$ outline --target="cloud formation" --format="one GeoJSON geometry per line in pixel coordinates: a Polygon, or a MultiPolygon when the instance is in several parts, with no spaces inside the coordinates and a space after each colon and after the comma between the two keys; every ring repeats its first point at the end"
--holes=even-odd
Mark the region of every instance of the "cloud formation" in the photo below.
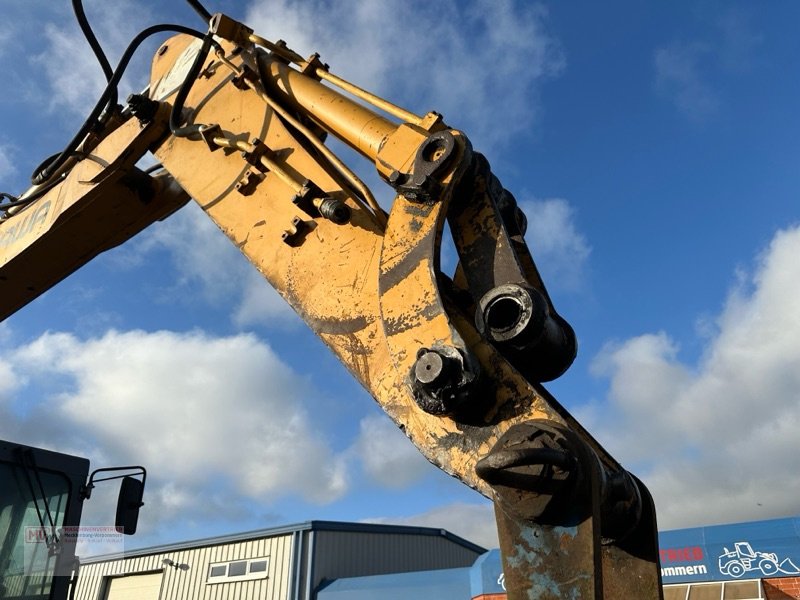
{"type": "Polygon", "coordinates": [[[657,89],[671,100],[679,110],[691,119],[700,121],[717,111],[720,101],[717,93],[706,78],[701,65],[711,50],[706,44],[698,43],[673,42],[669,45],[656,50],[654,59],[657,89]]]}
{"type": "Polygon", "coordinates": [[[10,177],[16,173],[16,169],[12,157],[12,149],[8,146],[0,143],[0,181],[10,177]]]}
{"type": "Polygon", "coordinates": [[[584,270],[591,252],[589,244],[585,237],[578,229],[575,222],[575,211],[568,201],[558,198],[539,200],[523,200],[518,204],[527,217],[528,227],[525,236],[538,267],[542,272],[546,285],[555,289],[577,290],[584,281],[584,270]]]}
{"type": "Polygon", "coordinates": [[[159,251],[165,251],[177,274],[171,289],[163,290],[164,296],[200,298],[212,307],[231,306],[231,321],[238,327],[243,328],[259,325],[283,329],[296,327],[302,322],[289,306],[247,260],[204,212],[193,201],[163,222],[157,223],[115,253],[113,260],[122,268],[136,267],[148,261],[159,251]]]}
{"type": "Polygon", "coordinates": [[[740,279],[716,320],[716,331],[709,337],[702,356],[695,364],[682,360],[678,344],[665,332],[648,334],[608,345],[594,361],[595,374],[610,379],[608,403],[587,411],[583,419],[619,460],[635,468],[651,489],[658,505],[660,527],[666,528],[755,519],[796,514],[800,508],[800,481],[791,475],[798,453],[797,432],[800,428],[800,322],[796,299],[800,296],[800,226],[778,232],[758,261],[753,276],[740,279]]]}
{"type": "Polygon", "coordinates": [[[693,121],[702,121],[715,114],[723,103],[719,83],[720,75],[739,74],[750,70],[755,61],[756,50],[762,39],[761,35],[752,29],[746,14],[734,8],[729,8],[716,18],[705,36],[687,40],[682,39],[674,40],[656,49],[654,55],[655,82],[657,91],[671,100],[678,110],[693,121]]]}
{"type": "Polygon", "coordinates": [[[425,473],[435,468],[427,461],[411,442],[387,416],[366,416],[361,420],[359,435],[353,447],[354,452],[361,462],[365,473],[375,482],[384,487],[392,489],[400,489],[408,487],[423,477],[425,473]]]}
{"type": "MultiPolygon", "coordinates": [[[[38,14],[52,15],[53,20],[42,23],[44,46],[33,57],[32,62],[40,78],[43,74],[50,92],[41,96],[48,99],[49,110],[64,111],[72,117],[86,117],[105,87],[105,79],[101,67],[88,45],[73,15],[62,5],[52,14],[52,7],[38,14]]],[[[130,0],[116,0],[112,2],[84,1],[85,12],[92,27],[113,68],[133,37],[142,29],[153,22],[152,14],[140,3],[130,0]]],[[[141,52],[146,63],[136,63],[138,67],[129,69],[121,87],[121,102],[126,98],[126,91],[139,90],[146,85],[149,68],[149,56],[143,56],[148,53],[144,48],[141,52]]],[[[81,121],[75,120],[75,130],[81,121]]]]}
{"type": "Polygon", "coordinates": [[[285,495],[296,495],[311,503],[327,503],[341,496],[347,488],[344,458],[333,453],[321,432],[315,430],[306,412],[315,393],[310,384],[284,364],[268,345],[251,335],[215,337],[202,333],[110,331],[99,337],[83,340],[68,333],[47,333],[29,343],[6,350],[0,368],[3,383],[0,392],[0,436],[91,457],[94,464],[144,464],[149,469],[148,495],[159,509],[147,511],[146,520],[184,522],[202,510],[198,498],[213,498],[213,491],[223,485],[231,490],[223,504],[253,500],[267,505],[285,495]]]}
{"type": "Polygon", "coordinates": [[[271,39],[283,39],[303,56],[318,51],[334,72],[420,114],[433,110],[443,113],[449,125],[465,130],[477,148],[500,144],[529,129],[539,112],[537,93],[541,82],[558,75],[564,69],[565,61],[559,42],[547,31],[547,11],[541,4],[483,0],[461,3],[449,0],[432,3],[419,1],[363,2],[322,2],[318,0],[295,4],[286,0],[260,0],[251,4],[245,20],[258,32],[271,39]],[[342,31],[341,23],[347,23],[346,34],[342,31]]]}
{"type": "Polygon", "coordinates": [[[493,505],[487,501],[480,504],[465,503],[461,502],[444,505],[421,514],[404,517],[380,517],[366,520],[364,522],[441,528],[483,547],[488,549],[497,548],[499,544],[493,505]]]}

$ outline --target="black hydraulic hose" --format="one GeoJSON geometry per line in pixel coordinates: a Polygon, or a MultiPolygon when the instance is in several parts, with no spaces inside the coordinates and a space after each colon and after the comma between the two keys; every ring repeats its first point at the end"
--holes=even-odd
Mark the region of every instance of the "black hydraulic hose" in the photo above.
{"type": "Polygon", "coordinates": [[[86,136],[96,124],[98,118],[107,104],[109,99],[119,83],[126,68],[136,50],[146,38],[156,34],[169,31],[187,34],[204,39],[206,35],[196,30],[179,25],[171,24],[162,24],[149,27],[138,34],[127,47],[103,93],[88,117],[82,126],[64,150],[55,158],[35,171],[31,179],[33,185],[40,185],[48,181],[75,151],[86,136]]]}
{"type": "Polygon", "coordinates": [[[26,198],[21,200],[9,194],[3,193],[0,196],[0,197],[10,200],[4,203],[0,203],[0,213],[5,213],[8,209],[19,206],[23,206],[28,204],[36,198],[26,198]]]}
{"type": "Polygon", "coordinates": [[[47,182],[47,184],[39,188],[34,192],[21,199],[7,193],[0,193],[0,197],[8,199],[10,201],[8,202],[0,204],[0,219],[7,215],[8,209],[19,206],[23,206],[27,205],[43,196],[55,186],[60,183],[61,178],[56,179],[54,178],[47,182]]]}
{"type": "Polygon", "coordinates": [[[200,4],[199,0],[187,0],[188,4],[202,17],[206,24],[208,24],[212,17],[211,13],[200,4]]]}
{"type": "Polygon", "coordinates": [[[177,137],[186,137],[199,132],[203,125],[199,124],[195,124],[182,126],[182,114],[185,101],[206,60],[212,44],[216,44],[211,33],[207,33],[203,38],[203,43],[192,65],[175,97],[170,116],[169,123],[171,133],[177,137]]]}
{"type": "MultiPolygon", "coordinates": [[[[87,19],[83,7],[82,0],[72,0],[73,11],[80,27],[85,37],[101,66],[107,82],[111,80],[114,72],[87,19]]],[[[118,92],[116,87],[109,98],[108,103],[109,110],[116,106],[118,99],[118,92]]]]}

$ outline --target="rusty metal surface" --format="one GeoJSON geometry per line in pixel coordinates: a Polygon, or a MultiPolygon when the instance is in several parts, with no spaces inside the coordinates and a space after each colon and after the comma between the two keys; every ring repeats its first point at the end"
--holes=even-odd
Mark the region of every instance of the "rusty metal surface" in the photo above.
{"type": "Polygon", "coordinates": [[[589,445],[572,431],[552,422],[537,419],[509,429],[487,456],[478,462],[478,472],[494,489],[495,509],[509,599],[601,598],[605,600],[622,600],[630,598],[656,599],[661,597],[657,541],[652,500],[639,483],[624,470],[610,470],[602,463],[589,445]],[[620,485],[620,481],[630,482],[632,486],[620,485]]]}
{"type": "MultiPolygon", "coordinates": [[[[569,526],[543,525],[518,520],[505,514],[501,505],[496,504],[495,508],[508,600],[575,600],[609,598],[602,595],[602,589],[592,550],[595,544],[591,521],[569,526]]],[[[631,594],[617,598],[653,598],[646,596],[637,596],[635,589],[631,594]]]]}

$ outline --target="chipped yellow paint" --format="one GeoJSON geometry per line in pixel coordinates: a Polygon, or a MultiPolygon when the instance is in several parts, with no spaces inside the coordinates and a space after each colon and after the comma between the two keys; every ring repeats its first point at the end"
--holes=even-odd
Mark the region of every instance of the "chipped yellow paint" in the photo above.
{"type": "MultiPolygon", "coordinates": [[[[413,205],[400,196],[395,202],[385,232],[373,217],[307,148],[264,103],[253,90],[233,87],[228,69],[212,67],[196,81],[186,102],[193,123],[219,124],[226,136],[249,141],[255,137],[262,139],[282,168],[300,181],[311,180],[328,194],[345,199],[353,214],[350,222],[341,226],[304,211],[292,202],[294,191],[269,171],[247,197],[236,192],[236,184],[250,167],[238,152],[210,150],[204,142],[171,137],[156,152],[166,168],[316,333],[404,431],[431,462],[489,496],[489,488],[474,474],[474,465],[511,425],[534,418],[564,420],[549,398],[523,379],[495,350],[480,338],[469,319],[448,312],[437,286],[438,248],[451,188],[465,165],[466,144],[459,141],[458,154],[445,178],[445,190],[440,201],[432,205],[413,205]],[[448,417],[429,416],[415,405],[408,378],[417,350],[437,343],[468,347],[478,358],[488,387],[487,415],[483,422],[467,424],[448,417]],[[282,234],[297,217],[308,227],[308,232],[294,247],[282,242],[282,234]],[[379,281],[385,286],[381,295],[379,281]]],[[[365,153],[376,159],[379,147],[392,148],[387,154],[404,164],[381,163],[383,172],[408,167],[421,138],[418,130],[401,129],[397,137],[383,124],[385,138],[378,144],[373,137],[365,153]],[[401,147],[404,139],[413,146],[401,147]]],[[[163,79],[188,44],[185,40],[170,40],[153,64],[152,85],[163,79]]],[[[362,113],[369,124],[374,120],[362,109],[354,110],[344,98],[336,103],[349,116],[362,113]]],[[[291,103],[303,105],[304,99],[292,98],[291,103]]],[[[240,55],[234,61],[251,60],[240,55]]],[[[351,120],[346,127],[358,129],[351,120]]]]}

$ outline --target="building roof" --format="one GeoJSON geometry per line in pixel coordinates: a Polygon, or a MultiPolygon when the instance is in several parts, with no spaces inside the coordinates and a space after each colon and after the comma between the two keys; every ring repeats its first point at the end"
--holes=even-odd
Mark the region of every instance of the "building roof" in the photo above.
{"type": "Polygon", "coordinates": [[[459,600],[472,597],[470,588],[469,567],[461,568],[411,572],[338,579],[322,587],[317,593],[318,600],[372,600],[378,596],[382,600],[406,600],[411,597],[420,600],[459,600]]]}
{"type": "Polygon", "coordinates": [[[484,548],[465,539],[455,535],[444,529],[414,526],[383,524],[312,520],[299,523],[239,533],[223,535],[129,550],[119,553],[94,556],[82,559],[82,563],[90,563],[128,558],[233,543],[306,531],[320,531],[410,535],[442,537],[453,543],[479,554],[486,552],[484,548]]]}

